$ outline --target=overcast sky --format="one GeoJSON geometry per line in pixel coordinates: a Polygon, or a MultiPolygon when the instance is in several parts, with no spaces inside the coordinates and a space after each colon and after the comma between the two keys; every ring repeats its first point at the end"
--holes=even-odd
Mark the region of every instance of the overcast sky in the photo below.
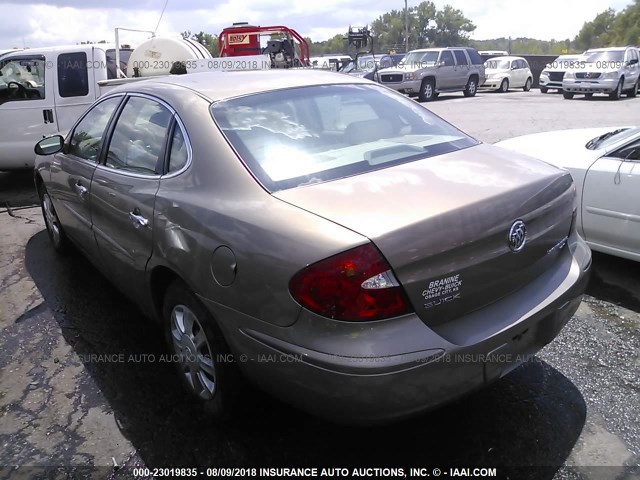
{"type": "MultiPolygon", "coordinates": [[[[368,24],[387,11],[404,8],[404,1],[362,0],[295,0],[291,1],[273,0],[169,0],[167,8],[157,31],[158,35],[179,33],[183,31],[217,33],[234,22],[247,21],[255,25],[285,25],[316,41],[325,40],[337,34],[345,34],[349,25],[358,26],[368,24]]],[[[62,0],[46,3],[27,0],[8,2],[0,0],[0,48],[50,46],[102,40],[113,41],[115,27],[155,30],[166,0],[62,0]]],[[[460,10],[475,23],[477,28],[471,37],[475,39],[487,39],[505,36],[563,40],[574,37],[585,22],[590,20],[610,6],[619,11],[632,0],[558,0],[554,1],[514,0],[435,0],[435,4],[440,8],[447,3],[460,10]]],[[[144,34],[124,34],[120,41],[135,45],[148,37],[144,34]]],[[[420,1],[409,1],[409,6],[417,5],[420,1]]]]}

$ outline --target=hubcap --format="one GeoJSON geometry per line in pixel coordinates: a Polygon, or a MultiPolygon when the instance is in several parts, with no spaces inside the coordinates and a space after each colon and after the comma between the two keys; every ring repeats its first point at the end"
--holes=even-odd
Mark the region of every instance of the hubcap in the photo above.
{"type": "Polygon", "coordinates": [[[426,98],[431,98],[431,97],[433,93],[432,87],[430,83],[426,83],[424,89],[424,94],[426,98]]]}
{"type": "Polygon", "coordinates": [[[187,307],[183,305],[176,305],[173,309],[171,315],[171,334],[174,350],[180,363],[180,369],[188,385],[194,394],[205,400],[213,399],[216,391],[216,374],[211,347],[201,324],[194,313],[187,307]]]}
{"type": "Polygon", "coordinates": [[[476,85],[474,81],[471,81],[469,85],[469,91],[472,95],[473,94],[475,93],[476,85]]]}
{"type": "Polygon", "coordinates": [[[506,92],[508,90],[507,81],[505,80],[503,80],[502,84],[502,88],[501,88],[503,92],[506,92]]]}
{"type": "Polygon", "coordinates": [[[45,193],[43,196],[43,206],[45,222],[48,229],[52,236],[54,243],[58,244],[60,237],[60,229],[57,217],[50,198],[48,194],[45,193]]]}

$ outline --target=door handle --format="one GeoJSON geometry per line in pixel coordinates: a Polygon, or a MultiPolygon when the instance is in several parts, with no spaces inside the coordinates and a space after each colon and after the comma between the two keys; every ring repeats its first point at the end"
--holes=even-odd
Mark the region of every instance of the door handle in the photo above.
{"type": "Polygon", "coordinates": [[[50,123],[54,123],[53,114],[52,110],[50,109],[44,109],[43,111],[43,115],[44,123],[46,124],[50,123]]]}
{"type": "Polygon", "coordinates": [[[82,198],[84,198],[84,196],[88,191],[88,189],[82,185],[79,182],[74,185],[77,194],[82,198]]]}
{"type": "Polygon", "coordinates": [[[129,217],[135,229],[136,228],[137,229],[141,227],[147,227],[149,223],[148,219],[139,214],[141,213],[140,212],[138,208],[137,208],[130,212],[129,213],[129,217]]]}

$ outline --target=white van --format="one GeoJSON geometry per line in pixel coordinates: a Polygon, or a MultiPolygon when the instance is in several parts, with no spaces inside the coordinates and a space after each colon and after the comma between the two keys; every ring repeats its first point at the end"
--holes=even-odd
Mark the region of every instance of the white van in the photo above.
{"type": "MultiPolygon", "coordinates": [[[[116,78],[115,47],[107,44],[96,44],[30,49],[25,49],[0,55],[0,145],[0,170],[31,168],[34,163],[34,144],[44,136],[66,131],[100,94],[97,82],[111,78],[116,78]]],[[[131,53],[131,49],[120,49],[121,68],[131,53]]]]}

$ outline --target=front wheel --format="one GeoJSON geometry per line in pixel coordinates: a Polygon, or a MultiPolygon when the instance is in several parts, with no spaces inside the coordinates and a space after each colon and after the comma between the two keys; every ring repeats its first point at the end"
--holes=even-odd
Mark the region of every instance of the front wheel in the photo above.
{"type": "Polygon", "coordinates": [[[639,81],[636,81],[634,85],[631,89],[627,91],[627,97],[631,98],[636,97],[638,93],[639,83],[640,79],[639,81]]]}
{"type": "Polygon", "coordinates": [[[540,91],[543,95],[544,94],[548,93],[548,88],[540,86],[542,87],[540,87],[540,91]]]}
{"type": "Polygon", "coordinates": [[[182,281],[177,280],[170,285],[165,294],[162,310],[165,334],[179,375],[186,390],[201,403],[205,410],[218,420],[227,420],[231,412],[231,406],[238,393],[239,375],[221,331],[212,316],[191,291],[182,281]]]}
{"type": "Polygon", "coordinates": [[[566,99],[573,99],[574,95],[573,93],[563,91],[563,97],[566,99]]]}
{"type": "Polygon", "coordinates": [[[509,82],[506,78],[502,80],[499,90],[499,92],[504,93],[508,92],[509,88],[509,82]]]}
{"type": "Polygon", "coordinates": [[[422,83],[420,92],[419,96],[419,100],[423,102],[427,102],[432,100],[436,98],[434,81],[431,79],[425,79],[422,83]]]}
{"type": "Polygon", "coordinates": [[[531,90],[532,83],[532,79],[530,78],[528,78],[523,88],[523,91],[527,92],[531,90]]]}
{"type": "Polygon", "coordinates": [[[623,79],[620,79],[617,86],[615,90],[609,94],[609,98],[613,100],[617,100],[621,98],[623,89],[623,79]]]}
{"type": "Polygon", "coordinates": [[[40,199],[41,207],[48,235],[54,250],[60,254],[67,253],[69,246],[69,241],[60,222],[50,196],[43,184],[40,190],[40,199]]]}
{"type": "Polygon", "coordinates": [[[472,97],[476,95],[477,89],[477,81],[474,77],[470,77],[468,81],[466,86],[463,92],[465,97],[472,97]]]}

